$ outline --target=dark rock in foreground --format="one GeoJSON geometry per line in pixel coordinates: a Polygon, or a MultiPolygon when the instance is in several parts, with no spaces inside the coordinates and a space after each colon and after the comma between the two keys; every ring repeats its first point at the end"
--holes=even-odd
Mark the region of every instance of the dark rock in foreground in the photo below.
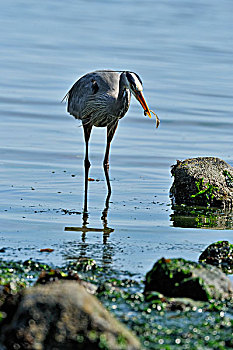
{"type": "Polygon", "coordinates": [[[222,269],[225,273],[233,273],[233,244],[231,244],[227,241],[218,241],[220,242],[213,243],[206,248],[202,253],[199,258],[199,262],[204,262],[204,263],[213,265],[217,266],[222,269]]]}
{"type": "Polygon", "coordinates": [[[87,350],[108,349],[141,349],[140,344],[136,337],[114,318],[101,304],[96,298],[88,293],[79,283],[67,281],[65,282],[57,282],[25,289],[20,296],[16,310],[10,324],[4,326],[2,330],[2,335],[3,343],[7,349],[44,349],[48,350],[53,349],[83,349],[87,350]]]}
{"type": "Polygon", "coordinates": [[[231,297],[233,293],[233,288],[229,279],[221,270],[213,266],[204,264],[200,264],[182,259],[166,259],[162,258],[156,262],[151,271],[148,272],[146,276],[145,288],[144,292],[148,294],[151,291],[156,291],[161,293],[168,297],[181,297],[190,298],[195,300],[206,301],[213,299],[218,300],[226,299],[231,297]]]}
{"type": "Polygon", "coordinates": [[[171,172],[174,177],[174,181],[170,191],[174,203],[179,205],[184,204],[188,205],[211,206],[232,209],[233,207],[233,167],[232,167],[224,161],[218,158],[210,157],[199,157],[183,160],[185,161],[177,161],[177,164],[172,166],[171,172]]]}

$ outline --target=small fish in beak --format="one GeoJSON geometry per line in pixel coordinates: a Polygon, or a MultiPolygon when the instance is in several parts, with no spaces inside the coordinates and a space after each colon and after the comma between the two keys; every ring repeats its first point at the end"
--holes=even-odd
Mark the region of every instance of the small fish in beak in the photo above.
{"type": "MultiPolygon", "coordinates": [[[[160,123],[160,120],[156,113],[152,110],[149,110],[149,113],[150,113],[150,112],[154,114],[156,118],[156,127],[157,129],[160,123]]],[[[151,114],[149,114],[148,113],[145,109],[144,111],[144,115],[146,115],[144,116],[149,115],[150,119],[151,118],[151,114]]]]}

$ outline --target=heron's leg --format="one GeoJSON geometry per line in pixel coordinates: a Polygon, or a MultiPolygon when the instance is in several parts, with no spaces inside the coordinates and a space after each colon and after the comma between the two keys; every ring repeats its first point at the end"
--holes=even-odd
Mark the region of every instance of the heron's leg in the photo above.
{"type": "Polygon", "coordinates": [[[106,179],[108,190],[109,196],[111,193],[111,187],[109,177],[109,154],[111,142],[112,140],[118,125],[118,120],[116,123],[112,125],[112,124],[107,126],[107,142],[105,154],[103,165],[106,179]]]}
{"type": "Polygon", "coordinates": [[[90,165],[90,163],[88,155],[88,145],[92,128],[92,126],[88,125],[83,125],[84,134],[85,142],[85,148],[86,146],[85,155],[84,163],[85,169],[85,187],[84,204],[84,213],[88,212],[87,211],[87,201],[88,183],[88,177],[90,165]]]}

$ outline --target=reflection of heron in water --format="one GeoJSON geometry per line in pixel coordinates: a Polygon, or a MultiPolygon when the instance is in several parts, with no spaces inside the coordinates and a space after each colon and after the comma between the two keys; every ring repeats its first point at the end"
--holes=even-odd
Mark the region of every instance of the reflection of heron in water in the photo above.
{"type": "Polygon", "coordinates": [[[103,209],[101,218],[103,227],[104,228],[97,228],[89,227],[88,217],[89,217],[88,213],[84,211],[83,214],[82,222],[82,226],[80,227],[65,227],[65,231],[71,231],[82,232],[82,242],[85,243],[86,235],[86,233],[91,232],[103,232],[103,244],[106,244],[110,233],[114,231],[114,229],[108,227],[107,216],[108,215],[109,203],[110,195],[109,192],[106,198],[104,211],[103,209]]]}
{"type": "MultiPolygon", "coordinates": [[[[88,176],[90,165],[88,154],[88,145],[91,132],[93,126],[100,127],[107,127],[107,143],[103,165],[108,189],[109,199],[111,192],[111,187],[109,177],[109,154],[111,141],[117,128],[119,120],[125,115],[128,110],[130,104],[131,92],[141,104],[144,110],[144,114],[151,117],[151,112],[147,105],[142,92],[143,89],[141,80],[137,74],[129,71],[121,71],[121,75],[118,71],[103,70],[89,73],[80,78],[69,91],[65,97],[68,99],[68,112],[76,118],[82,120],[86,148],[84,164],[85,166],[85,189],[84,212],[87,212],[87,200],[88,176]]],[[[159,120],[156,115],[156,126],[159,126],[159,120]]]]}
{"type": "Polygon", "coordinates": [[[89,216],[87,212],[83,212],[82,222],[82,226],[80,227],[75,226],[71,227],[65,227],[65,231],[83,232],[81,237],[82,241],[81,245],[79,245],[80,250],[78,256],[72,257],[73,258],[77,259],[82,258],[86,258],[86,254],[88,249],[89,244],[87,243],[86,242],[86,234],[90,232],[102,232],[103,234],[102,260],[103,264],[103,265],[108,264],[112,262],[112,248],[108,243],[107,241],[110,235],[110,233],[114,231],[115,230],[109,227],[108,226],[107,217],[109,205],[110,194],[108,193],[105,203],[105,207],[103,211],[102,210],[102,215],[101,217],[103,228],[98,228],[90,227],[89,225],[88,218],[89,216]]]}

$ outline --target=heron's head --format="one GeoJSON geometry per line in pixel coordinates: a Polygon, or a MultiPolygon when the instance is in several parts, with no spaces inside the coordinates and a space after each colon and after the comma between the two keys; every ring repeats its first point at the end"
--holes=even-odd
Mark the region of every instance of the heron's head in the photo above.
{"type": "Polygon", "coordinates": [[[138,101],[139,101],[142,106],[144,110],[144,114],[149,116],[151,119],[151,114],[146,102],[142,90],[143,92],[143,86],[142,81],[138,75],[136,73],[127,71],[125,73],[127,83],[130,90],[138,101]]]}

